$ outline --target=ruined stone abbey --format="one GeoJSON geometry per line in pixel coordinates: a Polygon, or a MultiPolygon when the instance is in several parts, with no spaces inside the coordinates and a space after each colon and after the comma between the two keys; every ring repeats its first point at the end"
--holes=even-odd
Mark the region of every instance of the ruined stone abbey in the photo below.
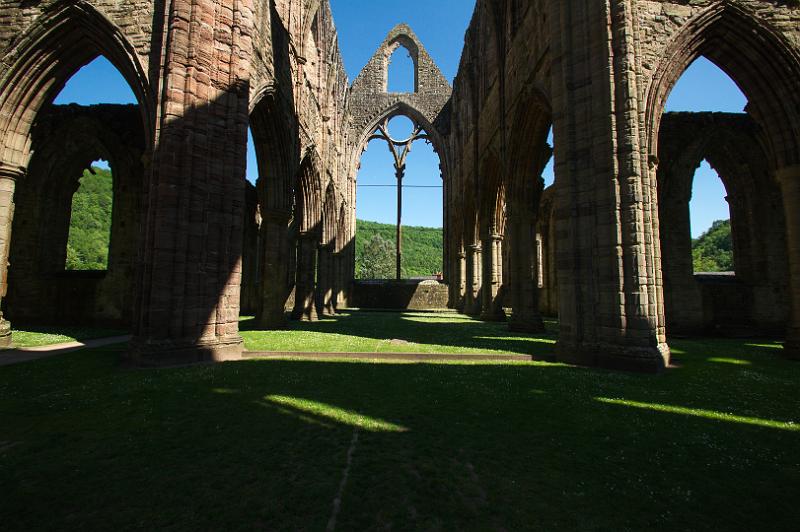
{"type": "Polygon", "coordinates": [[[800,6],[789,0],[479,0],[464,42],[459,70],[452,88],[410,27],[396,26],[352,84],[345,74],[328,0],[0,0],[0,269],[4,312],[0,340],[10,343],[10,321],[121,323],[132,329],[131,358],[142,365],[239,358],[244,348],[237,328],[241,312],[255,313],[259,328],[280,328],[288,317],[311,320],[349,306],[354,276],[356,176],[365,144],[388,119],[404,114],[423,130],[440,158],[444,193],[444,278],[450,307],[487,320],[507,319],[511,330],[540,332],[543,315],[559,318],[558,358],[564,362],[654,371],[670,363],[667,334],[738,331],[786,336],[785,355],[800,358],[800,6]],[[99,158],[110,161],[115,182],[109,271],[94,275],[72,275],[63,268],[71,199],[83,169],[99,158]],[[704,158],[717,170],[727,189],[734,238],[735,276],[693,275],[688,207],[694,170],[704,158]],[[663,113],[668,94],[685,69],[700,55],[712,60],[736,82],[750,101],[745,114],[663,113]],[[69,78],[99,54],[109,59],[127,80],[139,100],[136,106],[57,106],[50,104],[69,78]],[[387,93],[388,60],[397,47],[408,49],[416,68],[415,93],[387,93]],[[260,179],[254,188],[245,181],[248,126],[255,141],[260,179]],[[545,190],[541,172],[553,156],[556,182],[545,190]]]}

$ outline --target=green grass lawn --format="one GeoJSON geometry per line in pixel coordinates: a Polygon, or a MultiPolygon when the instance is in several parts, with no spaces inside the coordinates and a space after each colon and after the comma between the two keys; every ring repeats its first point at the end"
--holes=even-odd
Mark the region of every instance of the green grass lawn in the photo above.
{"type": "Polygon", "coordinates": [[[547,322],[547,333],[534,337],[509,332],[506,323],[487,323],[451,312],[435,313],[410,312],[405,313],[356,311],[343,313],[333,318],[327,318],[315,323],[291,322],[289,331],[261,331],[249,330],[252,319],[243,319],[241,326],[246,348],[252,351],[305,352],[333,352],[378,353],[392,352],[415,353],[453,353],[526,354],[544,358],[554,354],[554,346],[557,336],[556,322],[547,322]]]}
{"type": "MultiPolygon", "coordinates": [[[[782,360],[777,343],[735,340],[682,340],[672,342],[678,367],[658,376],[601,371],[544,363],[421,364],[252,360],[179,369],[131,370],[119,365],[122,347],[87,350],[0,369],[0,528],[7,530],[57,529],[88,530],[325,530],[350,452],[351,464],[337,519],[337,530],[767,530],[796,530],[800,515],[800,364],[782,360]]],[[[431,321],[430,337],[416,336],[416,322],[409,322],[403,339],[443,341],[450,330],[464,348],[482,347],[486,331],[501,331],[500,325],[474,330],[457,322],[439,324],[436,336],[431,321]]]]}
{"type": "Polygon", "coordinates": [[[120,330],[98,328],[77,326],[29,326],[20,330],[14,329],[12,332],[13,347],[34,347],[62,343],[120,336],[128,334],[127,332],[120,330]]]}

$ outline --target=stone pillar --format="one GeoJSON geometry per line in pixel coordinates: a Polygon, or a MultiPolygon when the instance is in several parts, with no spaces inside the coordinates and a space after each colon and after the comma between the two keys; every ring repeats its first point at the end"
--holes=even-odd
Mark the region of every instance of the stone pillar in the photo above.
{"type": "Polygon", "coordinates": [[[289,223],[290,215],[284,212],[270,211],[262,214],[262,221],[259,234],[261,255],[259,258],[260,264],[259,306],[256,317],[255,326],[259,329],[282,329],[287,326],[286,313],[285,309],[289,290],[287,281],[288,277],[289,255],[289,223]]]}
{"type": "Polygon", "coordinates": [[[326,316],[332,316],[336,313],[333,308],[333,266],[332,247],[329,245],[319,246],[318,260],[317,305],[318,314],[326,316]]]}
{"type": "Polygon", "coordinates": [[[340,258],[339,265],[340,280],[339,293],[337,297],[338,308],[347,308],[350,304],[350,300],[355,267],[354,245],[347,245],[339,254],[340,258]]]}
{"type": "MultiPolygon", "coordinates": [[[[7,293],[8,287],[9,254],[14,213],[14,194],[16,181],[23,178],[26,172],[24,168],[0,163],[0,304],[7,293]]],[[[10,348],[12,343],[11,324],[3,316],[0,311],[0,349],[10,348]]]]}
{"type": "Polygon", "coordinates": [[[786,225],[787,252],[789,264],[789,286],[790,316],[787,328],[784,352],[786,357],[795,360],[800,360],[800,207],[800,164],[780,169],[775,173],[782,190],[786,225]]]}
{"type": "Polygon", "coordinates": [[[154,110],[153,159],[146,181],[146,215],[143,223],[132,340],[130,344],[131,358],[140,365],[167,365],[201,361],[239,359],[244,346],[238,331],[245,191],[247,132],[249,120],[249,70],[252,53],[252,9],[235,8],[234,0],[187,0],[164,5],[167,31],[160,56],[157,104],[154,110]]]}
{"type": "Polygon", "coordinates": [[[314,233],[301,233],[298,237],[297,268],[295,295],[295,305],[291,316],[293,320],[308,321],[317,321],[318,317],[315,298],[316,294],[315,286],[316,282],[318,246],[318,235],[314,233]]]}
{"type": "Polygon", "coordinates": [[[454,285],[456,293],[456,309],[461,312],[464,312],[465,308],[466,291],[467,283],[467,269],[466,254],[463,249],[460,249],[457,255],[457,265],[455,269],[457,277],[456,281],[454,285]]]}
{"type": "Polygon", "coordinates": [[[652,372],[662,371],[670,362],[664,320],[656,173],[648,168],[650,151],[644,93],[634,66],[638,64],[637,45],[644,37],[637,34],[634,0],[614,0],[610,2],[583,2],[580,18],[572,2],[552,2],[551,24],[553,67],[553,106],[557,185],[556,208],[560,331],[557,349],[559,360],[569,363],[652,372]],[[588,48],[598,53],[583,53],[588,48]],[[575,41],[586,45],[576,48],[575,41]]]}
{"type": "Polygon", "coordinates": [[[481,302],[480,298],[481,288],[481,263],[482,247],[478,244],[472,244],[467,247],[466,260],[466,285],[464,307],[464,313],[471,315],[479,315],[481,310],[481,302]]]}
{"type": "Polygon", "coordinates": [[[696,334],[702,332],[704,324],[703,315],[702,295],[693,273],[692,243],[690,226],[689,193],[674,197],[661,197],[660,218],[663,269],[666,322],[670,334],[696,334]]]}
{"type": "Polygon", "coordinates": [[[511,298],[512,314],[509,320],[509,330],[517,332],[529,332],[534,333],[544,331],[544,325],[539,308],[539,289],[538,285],[539,271],[539,265],[537,254],[538,247],[535,236],[535,221],[531,215],[525,219],[512,213],[509,224],[511,240],[511,263],[510,267],[511,285],[511,298]]]}
{"type": "Polygon", "coordinates": [[[337,252],[333,252],[331,257],[332,263],[332,277],[333,279],[331,303],[332,307],[332,313],[335,315],[340,307],[340,303],[342,300],[342,288],[343,284],[342,273],[342,255],[341,250],[337,252]]]}
{"type": "Polygon", "coordinates": [[[502,247],[503,235],[493,234],[482,240],[483,271],[482,272],[483,286],[481,294],[481,319],[485,321],[505,321],[505,314],[498,296],[502,280],[502,247]]]}

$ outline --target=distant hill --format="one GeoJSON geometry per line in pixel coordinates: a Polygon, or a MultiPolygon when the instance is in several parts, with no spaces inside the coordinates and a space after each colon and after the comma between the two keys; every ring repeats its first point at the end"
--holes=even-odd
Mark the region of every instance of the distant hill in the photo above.
{"type": "Polygon", "coordinates": [[[720,220],[714,222],[709,230],[704,233],[698,238],[693,240],[692,245],[694,272],[722,272],[734,270],[731,226],[729,220],[720,220]]]}
{"type": "MultiPolygon", "coordinates": [[[[395,274],[395,225],[357,220],[356,245],[356,278],[366,279],[373,278],[393,278],[395,274]]],[[[402,272],[404,278],[432,276],[443,270],[443,232],[441,228],[403,226],[403,257],[402,272]]]]}
{"type": "MultiPolygon", "coordinates": [[[[74,196],[68,243],[66,269],[71,270],[107,270],[112,211],[113,187],[111,171],[95,167],[93,174],[87,170],[81,179],[81,185],[74,196]]],[[[356,240],[356,278],[395,278],[395,225],[358,220],[356,240]]],[[[403,226],[403,278],[432,276],[443,270],[443,232],[441,228],[403,226]]]]}
{"type": "Polygon", "coordinates": [[[108,256],[112,214],[113,184],[110,170],[93,167],[93,173],[85,169],[78,189],[73,197],[72,209],[67,249],[66,270],[106,270],[108,266],[108,256]]]}

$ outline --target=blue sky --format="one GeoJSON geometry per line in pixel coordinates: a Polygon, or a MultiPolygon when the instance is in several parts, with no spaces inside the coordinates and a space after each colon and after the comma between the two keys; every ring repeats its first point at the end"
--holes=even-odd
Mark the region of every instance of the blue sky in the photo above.
{"type": "MultiPolygon", "coordinates": [[[[465,31],[470,20],[474,3],[469,0],[406,0],[402,5],[386,0],[331,0],[346,69],[352,82],[391,28],[402,22],[408,23],[419,37],[446,77],[452,82],[457,70],[465,31]]],[[[746,98],[730,79],[709,61],[701,58],[690,67],[675,87],[667,104],[667,111],[710,111],[741,112],[746,104],[746,98]]],[[[357,216],[364,219],[394,224],[396,217],[396,188],[392,158],[385,143],[372,141],[362,159],[362,165],[358,177],[357,216]],[[363,187],[370,185],[391,185],[387,187],[363,187]]],[[[56,103],[135,103],[135,98],[127,83],[107,60],[100,58],[85,67],[74,76],[56,99],[56,103]]],[[[692,235],[696,237],[708,228],[714,220],[729,218],[724,188],[713,170],[705,162],[696,174],[690,207],[692,218],[692,235]]],[[[442,226],[442,193],[440,188],[407,188],[404,193],[404,225],[442,226]]],[[[427,187],[441,187],[438,156],[425,142],[416,142],[408,159],[404,184],[427,187]]],[[[390,88],[409,86],[411,76],[410,59],[401,55],[402,49],[395,55],[390,75],[390,88]]],[[[248,158],[248,179],[254,181],[258,174],[251,142],[248,158]]],[[[409,125],[399,120],[391,124],[393,135],[400,138],[409,131],[409,125]]],[[[552,183],[552,164],[543,176],[548,184],[552,183]]]]}
{"type": "MultiPolygon", "coordinates": [[[[457,72],[465,33],[474,9],[474,0],[406,0],[401,3],[385,0],[331,0],[332,10],[337,27],[343,59],[350,81],[354,80],[393,27],[400,23],[407,23],[417,35],[445,76],[451,83],[457,72]]],[[[416,142],[408,158],[404,181],[403,204],[403,225],[441,227],[443,223],[443,197],[441,188],[413,188],[418,187],[441,187],[442,183],[439,167],[439,158],[430,145],[423,142],[416,142]]],[[[357,177],[357,218],[394,224],[396,220],[396,192],[393,159],[384,141],[372,141],[361,159],[361,168],[357,177]],[[368,185],[390,185],[386,187],[376,187],[368,185]]],[[[413,69],[411,61],[404,49],[400,48],[393,57],[389,73],[389,91],[399,91],[413,86],[413,69]]],[[[396,119],[390,126],[394,138],[406,138],[410,132],[410,120],[396,119]]]]}

